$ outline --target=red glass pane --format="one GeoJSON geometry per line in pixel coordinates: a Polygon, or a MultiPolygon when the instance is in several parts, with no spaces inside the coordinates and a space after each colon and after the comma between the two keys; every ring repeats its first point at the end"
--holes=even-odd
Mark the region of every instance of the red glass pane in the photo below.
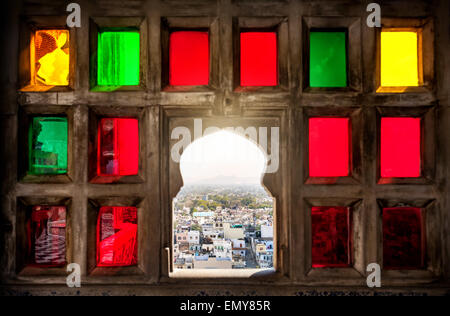
{"type": "Polygon", "coordinates": [[[277,34],[274,32],[245,32],[241,34],[241,86],[274,86],[278,85],[277,48],[277,34]]]}
{"type": "Polygon", "coordinates": [[[349,207],[312,207],[312,268],[335,267],[344,267],[349,266],[351,261],[350,256],[350,245],[351,241],[350,230],[351,224],[349,207]]]}
{"type": "Polygon", "coordinates": [[[169,76],[169,84],[175,86],[180,86],[209,85],[209,36],[208,32],[190,31],[179,31],[171,33],[170,38],[170,56],[169,61],[170,65],[169,76]]]}
{"type": "Polygon", "coordinates": [[[349,175],[349,118],[311,118],[309,121],[309,173],[310,177],[345,177],[349,175]]]}
{"type": "Polygon", "coordinates": [[[137,208],[133,207],[101,207],[98,218],[97,227],[97,266],[101,267],[122,266],[131,266],[137,264],[137,208]]]}
{"type": "Polygon", "coordinates": [[[98,133],[99,137],[98,164],[98,175],[103,176],[126,176],[138,174],[139,154],[139,131],[137,119],[119,118],[105,118],[100,121],[99,129],[98,133]]]}
{"type": "Polygon", "coordinates": [[[381,177],[386,178],[416,178],[421,176],[421,118],[388,118],[386,117],[381,119],[381,177]]]}
{"type": "Polygon", "coordinates": [[[422,224],[421,208],[405,208],[385,208],[383,211],[383,260],[385,269],[419,269],[423,267],[422,224]]]}
{"type": "Polygon", "coordinates": [[[66,261],[66,207],[62,206],[33,206],[32,211],[31,218],[28,222],[27,226],[28,252],[28,262],[32,265],[36,265],[48,267],[61,266],[65,265],[66,261]]]}

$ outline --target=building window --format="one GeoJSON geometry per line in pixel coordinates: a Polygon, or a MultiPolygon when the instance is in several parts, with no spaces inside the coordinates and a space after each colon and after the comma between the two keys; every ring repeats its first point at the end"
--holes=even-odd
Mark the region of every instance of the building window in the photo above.
{"type": "Polygon", "coordinates": [[[98,85],[103,86],[134,86],[139,85],[140,45],[140,39],[139,32],[134,30],[124,31],[117,31],[113,29],[102,29],[98,35],[98,85]]]}
{"type": "Polygon", "coordinates": [[[286,91],[289,89],[289,67],[288,63],[289,49],[288,24],[287,18],[281,17],[235,17],[233,21],[233,68],[234,88],[236,92],[252,92],[259,91],[263,92],[286,91]]]}
{"type": "Polygon", "coordinates": [[[148,123],[148,113],[145,108],[127,107],[126,111],[122,109],[102,107],[91,107],[89,110],[89,162],[88,166],[89,174],[89,182],[98,184],[117,183],[125,184],[145,182],[146,158],[147,148],[145,144],[145,139],[148,123]]]}
{"type": "Polygon", "coordinates": [[[398,270],[405,269],[422,269],[424,266],[424,258],[425,246],[422,215],[422,211],[420,208],[404,207],[399,207],[395,208],[383,208],[383,265],[384,269],[398,270]]]}
{"type": "Polygon", "coordinates": [[[434,78],[434,46],[433,23],[432,19],[414,19],[392,18],[382,18],[382,28],[377,31],[378,33],[377,43],[378,47],[377,74],[377,84],[376,89],[378,93],[428,93],[432,91],[434,78]]]}
{"type": "Polygon", "coordinates": [[[100,120],[98,133],[99,135],[98,160],[98,176],[129,176],[138,174],[139,158],[139,131],[137,119],[123,118],[105,118],[100,120]]]}
{"type": "Polygon", "coordinates": [[[37,265],[41,267],[60,267],[65,265],[66,261],[66,206],[33,206],[31,216],[27,225],[28,229],[29,243],[27,260],[30,265],[37,265]]]}
{"type": "Polygon", "coordinates": [[[75,29],[67,29],[66,17],[62,16],[54,16],[22,16],[21,20],[19,48],[20,53],[19,58],[19,71],[18,76],[20,91],[25,92],[64,92],[73,91],[74,87],[76,54],[75,43],[75,29]]]}
{"type": "Polygon", "coordinates": [[[146,86],[146,74],[148,73],[147,46],[147,24],[144,17],[95,17],[90,19],[90,25],[89,29],[90,35],[90,87],[93,92],[110,92],[119,90],[132,91],[144,90],[146,86]]]}
{"type": "Polygon", "coordinates": [[[352,240],[351,231],[351,216],[349,208],[345,207],[312,207],[312,268],[335,267],[349,267],[351,264],[351,244],[352,240]]]}
{"type": "Polygon", "coordinates": [[[381,177],[386,178],[415,178],[421,176],[421,118],[391,117],[383,117],[381,120],[381,177]]]}
{"type": "Polygon", "coordinates": [[[170,66],[169,84],[172,86],[196,86],[209,85],[209,74],[210,70],[209,63],[209,33],[200,31],[175,31],[170,34],[170,58],[169,56],[170,66]]]}
{"type": "Polygon", "coordinates": [[[138,232],[137,225],[137,207],[101,207],[98,217],[97,230],[97,267],[104,267],[132,266],[137,264],[137,236],[138,232]]]}
{"type": "Polygon", "coordinates": [[[69,62],[70,58],[69,45],[69,30],[64,30],[55,29],[51,30],[37,30],[34,37],[34,45],[32,45],[32,58],[35,62],[33,69],[34,69],[33,74],[36,84],[48,86],[69,86],[69,62]]]}
{"type": "Polygon", "coordinates": [[[241,76],[241,81],[240,85],[243,87],[250,86],[278,86],[277,49],[277,34],[274,32],[242,32],[240,35],[240,46],[241,50],[240,54],[241,76]]]}
{"type": "Polygon", "coordinates": [[[310,33],[310,87],[321,88],[332,88],[347,87],[347,33],[344,31],[323,31],[315,30],[310,33]]]}
{"type": "Polygon", "coordinates": [[[172,237],[188,229],[190,234],[200,235],[201,253],[195,253],[187,248],[183,249],[178,241],[179,251],[174,244],[172,253],[173,271],[170,271],[169,277],[177,277],[183,274],[176,263],[187,257],[193,256],[193,270],[214,270],[218,273],[224,273],[231,277],[236,269],[248,269],[250,276],[254,269],[273,269],[275,263],[271,260],[263,260],[264,255],[274,240],[274,203],[261,184],[261,175],[266,163],[264,154],[256,145],[241,134],[218,129],[217,133],[200,138],[182,154],[180,167],[184,185],[173,200],[172,237]],[[249,230],[259,232],[259,237],[248,237],[248,245],[243,241],[249,230]],[[240,248],[246,248],[250,255],[245,258],[239,256],[246,253],[240,248]],[[236,176],[231,178],[223,175],[234,171],[236,176]],[[218,221],[223,221],[223,228],[219,228],[218,221]]]}
{"type": "MultiPolygon", "coordinates": [[[[85,17],[90,27],[66,29],[66,17],[27,17],[35,8],[24,4],[20,17],[20,37],[12,28],[11,37],[17,39],[6,59],[12,63],[5,71],[5,104],[3,121],[6,171],[3,181],[7,255],[5,275],[18,276],[21,283],[36,283],[39,276],[65,275],[64,263],[80,262],[85,284],[180,284],[185,281],[172,280],[174,267],[242,269],[235,255],[252,257],[254,262],[245,268],[274,268],[246,280],[245,284],[286,284],[327,285],[332,277],[339,286],[361,286],[369,263],[384,264],[383,287],[407,282],[417,284],[441,279],[447,270],[445,237],[448,155],[445,132],[447,109],[446,66],[434,76],[435,56],[444,56],[446,23],[439,18],[382,18],[382,28],[364,28],[367,12],[348,2],[349,17],[329,13],[331,0],[313,4],[279,0],[257,5],[245,0],[190,4],[179,1],[163,1],[155,9],[124,2],[123,6],[93,4],[89,12],[99,12],[103,17],[85,17]],[[266,153],[267,167],[277,160],[278,170],[259,176],[257,184],[273,194],[253,200],[253,195],[228,199],[203,193],[181,202],[173,200],[188,181],[182,169],[188,151],[215,129],[240,129],[266,153]],[[226,260],[188,260],[194,254],[211,253],[210,258],[231,258],[229,265],[226,260]],[[67,239],[62,256],[62,244],[53,247],[54,233],[67,239]],[[52,213],[65,206],[65,223],[52,213]],[[52,242],[52,248],[40,248],[40,238],[52,242]],[[47,262],[43,252],[57,253],[47,262]],[[194,118],[201,118],[205,128],[199,128],[194,118]],[[19,68],[15,67],[14,53],[19,54],[19,68]],[[192,235],[182,221],[189,222],[192,235]],[[216,243],[216,238],[232,242],[216,243]],[[242,219],[236,209],[242,208],[242,219]]],[[[427,16],[438,7],[419,0],[413,16],[427,16]]],[[[202,154],[218,153],[220,160],[229,154],[224,141],[205,149],[202,154]]],[[[201,275],[200,283],[216,284],[225,280],[210,271],[201,275]]],[[[41,0],[35,0],[39,14],[55,12],[41,0]]],[[[226,279],[250,275],[226,270],[226,279]]],[[[393,2],[389,7],[399,17],[402,8],[393,2]]],[[[191,174],[199,173],[206,164],[199,163],[191,174]]],[[[239,175],[257,163],[246,167],[232,175],[239,175]]],[[[212,172],[205,172],[205,179],[210,180],[212,172]]]]}
{"type": "Polygon", "coordinates": [[[400,29],[384,29],[381,33],[381,87],[407,87],[409,86],[416,87],[422,84],[422,70],[419,71],[422,61],[418,59],[421,58],[423,54],[419,51],[419,47],[422,47],[420,33],[416,30],[400,29]]]}
{"type": "Polygon", "coordinates": [[[309,173],[310,177],[345,177],[349,175],[350,159],[350,141],[349,118],[311,118],[309,122],[309,173]]]}
{"type": "Polygon", "coordinates": [[[54,175],[67,173],[68,165],[68,122],[66,117],[34,117],[31,122],[29,134],[29,142],[30,146],[29,155],[29,174],[36,175],[54,175]]]}
{"type": "Polygon", "coordinates": [[[361,24],[359,18],[343,17],[303,17],[303,40],[302,45],[303,53],[302,86],[304,92],[309,93],[355,92],[362,92],[361,35],[361,24]]]}

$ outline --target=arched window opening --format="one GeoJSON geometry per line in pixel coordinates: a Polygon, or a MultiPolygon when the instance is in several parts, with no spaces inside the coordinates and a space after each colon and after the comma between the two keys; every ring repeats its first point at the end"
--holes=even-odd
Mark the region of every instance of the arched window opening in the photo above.
{"type": "Polygon", "coordinates": [[[181,156],[180,167],[184,185],[173,202],[173,270],[193,269],[197,270],[226,269],[273,269],[274,247],[274,201],[261,184],[261,180],[266,168],[267,162],[265,153],[252,141],[233,132],[223,130],[199,139],[189,146],[181,156]]]}

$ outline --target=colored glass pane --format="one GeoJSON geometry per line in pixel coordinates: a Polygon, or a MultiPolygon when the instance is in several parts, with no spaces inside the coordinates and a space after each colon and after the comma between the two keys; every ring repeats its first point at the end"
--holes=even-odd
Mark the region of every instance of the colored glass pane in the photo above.
{"type": "Polygon", "coordinates": [[[37,84],[53,86],[67,86],[69,83],[69,30],[36,30],[34,41],[35,53],[34,59],[35,61],[35,80],[37,84]]]}
{"type": "Polygon", "coordinates": [[[188,86],[203,85],[209,85],[209,36],[208,32],[190,31],[180,31],[171,33],[170,38],[170,85],[188,86]]]}
{"type": "Polygon", "coordinates": [[[399,207],[401,208],[387,208],[383,210],[383,260],[385,269],[419,269],[423,267],[423,256],[424,254],[422,244],[422,223],[421,208],[399,207]]]}
{"type": "Polygon", "coordinates": [[[138,31],[111,31],[105,30],[98,33],[98,85],[103,86],[128,86],[139,85],[140,59],[140,35],[138,31]]]}
{"type": "Polygon", "coordinates": [[[346,32],[322,32],[314,31],[310,33],[310,87],[336,88],[343,87],[347,87],[347,37],[346,32]]]}
{"type": "Polygon", "coordinates": [[[349,175],[349,161],[350,157],[349,150],[349,118],[311,118],[309,122],[309,173],[310,177],[345,177],[349,175]]]}
{"type": "Polygon", "coordinates": [[[350,223],[349,208],[345,207],[313,207],[312,210],[312,268],[335,267],[345,267],[350,265],[350,223]]]}
{"type": "Polygon", "coordinates": [[[66,207],[62,206],[33,206],[31,217],[27,225],[28,255],[28,263],[32,265],[47,266],[63,266],[66,262],[66,207]]]}
{"type": "Polygon", "coordinates": [[[29,173],[37,175],[51,175],[67,173],[68,160],[68,127],[67,118],[59,117],[33,117],[29,132],[29,157],[30,161],[29,168],[29,173]]]}
{"type": "Polygon", "coordinates": [[[418,36],[417,32],[395,32],[383,31],[381,34],[381,86],[388,87],[419,86],[418,45],[418,36]]]}
{"type": "Polygon", "coordinates": [[[392,117],[392,118],[384,117],[381,121],[381,177],[386,178],[413,178],[421,176],[421,118],[392,117]]]}
{"type": "Polygon", "coordinates": [[[131,266],[137,264],[137,208],[133,207],[101,207],[98,218],[97,227],[97,266],[101,267],[116,266],[131,266]]]}
{"type": "Polygon", "coordinates": [[[98,133],[99,137],[98,156],[98,175],[103,176],[129,176],[138,174],[139,158],[139,133],[138,120],[129,118],[105,118],[100,121],[98,133]]]}
{"type": "Polygon", "coordinates": [[[241,72],[241,86],[274,86],[278,85],[278,64],[277,60],[278,56],[277,39],[277,34],[274,32],[244,32],[240,34],[241,46],[240,64],[241,72]]]}

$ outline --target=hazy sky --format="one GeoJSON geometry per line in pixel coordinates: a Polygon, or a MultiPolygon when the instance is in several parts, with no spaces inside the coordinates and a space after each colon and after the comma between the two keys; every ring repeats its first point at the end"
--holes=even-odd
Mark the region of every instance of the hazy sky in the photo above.
{"type": "Polygon", "coordinates": [[[184,182],[186,184],[198,183],[204,180],[212,179],[220,177],[235,177],[240,178],[247,183],[260,183],[261,177],[265,169],[266,161],[265,155],[260,148],[251,141],[243,137],[228,131],[222,131],[203,137],[192,143],[186,150],[181,157],[180,166],[184,182]]]}

